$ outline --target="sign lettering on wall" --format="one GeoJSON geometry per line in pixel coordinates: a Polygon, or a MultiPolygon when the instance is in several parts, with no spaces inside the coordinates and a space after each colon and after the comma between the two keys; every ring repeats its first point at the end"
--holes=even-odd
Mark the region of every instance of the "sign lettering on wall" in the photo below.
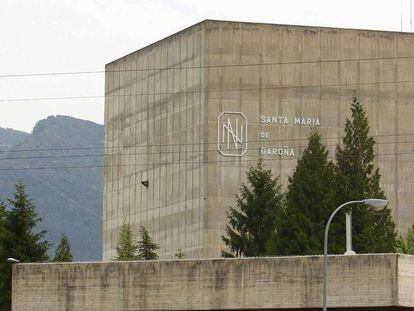
{"type": "Polygon", "coordinates": [[[218,118],[218,149],[220,153],[224,156],[242,156],[246,153],[247,149],[247,119],[243,113],[239,112],[222,112],[218,118]]]}
{"type": "MultiPolygon", "coordinates": [[[[222,112],[218,117],[218,151],[224,156],[235,156],[242,157],[247,151],[247,117],[241,112],[222,112]]],[[[292,118],[285,116],[265,115],[261,115],[259,121],[263,126],[272,125],[286,126],[290,125],[304,127],[316,127],[320,126],[320,122],[319,118],[300,116],[296,116],[292,118]]],[[[295,150],[288,146],[276,146],[275,147],[265,146],[260,146],[260,154],[270,156],[295,156],[295,150]]],[[[269,142],[277,142],[277,140],[273,140],[269,131],[261,131],[258,138],[258,141],[269,142]]]]}

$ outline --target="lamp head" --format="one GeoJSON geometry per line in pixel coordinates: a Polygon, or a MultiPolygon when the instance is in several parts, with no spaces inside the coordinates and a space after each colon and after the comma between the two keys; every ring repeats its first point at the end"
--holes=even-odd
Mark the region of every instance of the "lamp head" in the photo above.
{"type": "Polygon", "coordinates": [[[372,210],[376,211],[380,211],[385,208],[388,203],[388,200],[380,199],[367,199],[363,200],[364,203],[365,204],[371,208],[372,210]]]}
{"type": "Polygon", "coordinates": [[[17,259],[9,257],[8,259],[7,257],[7,262],[13,264],[19,263],[21,262],[17,259]]]}

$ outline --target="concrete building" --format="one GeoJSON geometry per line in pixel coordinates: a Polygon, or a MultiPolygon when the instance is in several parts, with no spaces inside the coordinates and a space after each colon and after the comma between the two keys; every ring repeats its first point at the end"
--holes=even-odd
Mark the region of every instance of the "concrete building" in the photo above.
{"type": "MultiPolygon", "coordinates": [[[[322,255],[321,256],[297,257],[188,260],[135,262],[19,264],[13,266],[12,303],[12,311],[60,311],[167,310],[321,310],[322,300],[322,255]]],[[[330,310],[414,310],[414,256],[390,254],[389,255],[330,256],[329,261],[328,306],[330,310]]]]}
{"type": "Polygon", "coordinates": [[[114,258],[119,228],[124,221],[129,222],[137,234],[140,225],[144,225],[161,248],[161,258],[171,258],[181,249],[187,258],[219,257],[222,247],[221,236],[224,232],[227,206],[235,204],[235,195],[245,178],[245,171],[261,157],[285,185],[306,143],[310,129],[317,126],[333,156],[336,144],[340,144],[354,91],[367,109],[372,134],[376,140],[376,164],[381,170],[383,184],[399,230],[403,232],[414,223],[414,158],[413,149],[414,127],[414,34],[407,33],[215,21],[206,20],[106,65],[104,214],[103,235],[103,259],[114,258]]]}

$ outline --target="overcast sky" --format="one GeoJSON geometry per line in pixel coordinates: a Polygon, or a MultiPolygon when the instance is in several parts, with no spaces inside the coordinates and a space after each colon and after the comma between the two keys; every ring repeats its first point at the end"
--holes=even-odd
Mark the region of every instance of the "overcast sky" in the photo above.
{"type": "Polygon", "coordinates": [[[410,0],[291,0],[287,1],[271,0],[257,0],[253,1],[237,0],[113,0],[0,0],[0,127],[14,128],[30,132],[37,121],[51,115],[63,114],[103,123],[104,99],[104,77],[103,73],[95,74],[66,75],[23,77],[3,77],[13,74],[88,71],[102,71],[106,63],[205,19],[216,19],[289,24],[401,31],[401,5],[403,9],[403,31],[410,31],[410,0]],[[5,101],[11,99],[32,99],[77,96],[99,96],[91,99],[49,100],[5,101]]]}

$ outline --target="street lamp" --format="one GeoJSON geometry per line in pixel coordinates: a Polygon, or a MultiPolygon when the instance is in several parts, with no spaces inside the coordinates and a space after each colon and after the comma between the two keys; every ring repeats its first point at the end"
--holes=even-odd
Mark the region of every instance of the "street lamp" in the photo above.
{"type": "Polygon", "coordinates": [[[9,257],[8,259],[7,257],[7,262],[12,264],[19,263],[21,262],[17,259],[9,257]]]}
{"type": "MultiPolygon", "coordinates": [[[[356,255],[356,254],[352,249],[352,211],[350,208],[346,213],[346,251],[343,255],[356,255]]],[[[375,199],[368,199],[370,203],[365,203],[369,205],[372,210],[375,210],[376,206],[379,206],[379,210],[383,208],[382,205],[381,206],[383,200],[375,199]],[[378,200],[381,201],[381,202],[377,202],[378,200]]]]}
{"type": "Polygon", "coordinates": [[[323,311],[327,311],[327,278],[328,274],[327,267],[327,263],[328,241],[328,237],[329,227],[334,217],[343,207],[355,204],[365,204],[371,209],[375,211],[379,211],[383,209],[388,204],[388,200],[378,199],[366,199],[364,200],[354,201],[350,201],[343,204],[336,209],[331,215],[327,223],[325,228],[324,243],[324,251],[323,274],[323,311]]]}

